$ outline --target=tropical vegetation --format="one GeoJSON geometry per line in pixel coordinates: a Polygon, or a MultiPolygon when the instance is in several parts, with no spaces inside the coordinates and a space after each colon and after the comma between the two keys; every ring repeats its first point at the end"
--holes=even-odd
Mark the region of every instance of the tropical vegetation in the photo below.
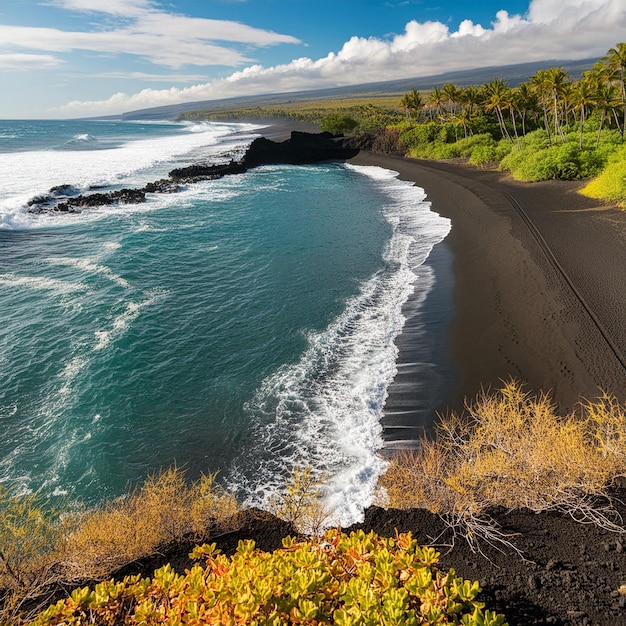
{"type": "Polygon", "coordinates": [[[517,86],[510,86],[499,77],[481,85],[458,86],[448,83],[424,93],[414,89],[398,98],[375,96],[361,98],[280,104],[227,111],[197,111],[184,114],[185,119],[280,117],[316,124],[324,129],[339,133],[371,133],[373,150],[399,153],[413,158],[442,159],[461,158],[476,166],[498,167],[518,180],[530,182],[553,179],[576,180],[599,178],[581,190],[585,194],[626,207],[626,154],[622,149],[626,127],[626,43],[617,43],[601,60],[573,80],[562,67],[543,68],[517,86]]]}
{"type": "Polygon", "coordinates": [[[626,43],[619,43],[591,68],[575,81],[560,67],[539,70],[527,81],[510,88],[500,77],[480,86],[458,87],[452,84],[446,84],[421,97],[416,91],[404,95],[399,105],[406,111],[406,120],[394,126],[398,133],[399,150],[412,157],[434,159],[465,157],[474,165],[496,164],[520,181],[535,181],[554,179],[574,180],[596,177],[610,166],[610,172],[605,178],[611,181],[611,194],[603,193],[604,178],[583,191],[612,202],[626,203],[626,182],[620,178],[626,120],[626,43]]]}

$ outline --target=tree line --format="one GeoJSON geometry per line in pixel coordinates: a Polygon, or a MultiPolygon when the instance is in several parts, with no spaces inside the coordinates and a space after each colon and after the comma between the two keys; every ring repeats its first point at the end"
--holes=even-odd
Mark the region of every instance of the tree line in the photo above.
{"type": "Polygon", "coordinates": [[[511,88],[501,77],[479,86],[459,87],[451,83],[433,89],[427,96],[414,89],[401,97],[400,104],[408,120],[450,123],[462,130],[465,138],[472,134],[485,116],[494,116],[502,137],[516,143],[530,131],[541,127],[546,131],[550,144],[565,140],[565,130],[572,122],[579,123],[581,149],[585,124],[590,116],[595,114],[598,118],[598,143],[603,127],[617,128],[623,137],[626,129],[626,43],[618,43],[589,70],[584,72],[579,80],[570,80],[567,72],[561,67],[539,70],[527,81],[511,88]]]}

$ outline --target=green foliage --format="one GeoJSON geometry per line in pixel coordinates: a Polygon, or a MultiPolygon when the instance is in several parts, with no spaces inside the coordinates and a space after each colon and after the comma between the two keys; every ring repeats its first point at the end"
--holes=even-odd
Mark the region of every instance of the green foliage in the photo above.
{"type": "Polygon", "coordinates": [[[183,575],[176,574],[169,565],[155,571],[153,578],[128,577],[122,582],[108,581],[94,587],[75,590],[70,597],[48,608],[33,622],[33,626],[56,626],[85,623],[112,624],[250,624],[278,626],[285,624],[356,626],[439,624],[462,624],[466,626],[504,626],[505,617],[484,609],[484,604],[476,599],[480,591],[479,583],[458,578],[453,569],[444,574],[436,566],[439,555],[433,548],[419,547],[410,534],[387,539],[360,531],[347,535],[337,530],[329,530],[320,541],[298,542],[291,538],[285,538],[282,549],[269,553],[257,550],[253,541],[241,541],[235,554],[230,558],[220,554],[214,544],[197,547],[190,556],[205,560],[205,568],[197,565],[183,575]]]}
{"type": "Polygon", "coordinates": [[[401,129],[400,139],[407,147],[409,149],[432,142],[439,136],[440,124],[432,122],[422,124],[405,124],[401,129]]]}
{"type": "Polygon", "coordinates": [[[497,142],[490,143],[488,142],[474,146],[469,157],[469,163],[476,165],[485,165],[501,161],[506,155],[510,153],[513,147],[509,141],[505,140],[501,140],[497,142]]]}
{"type": "Polygon", "coordinates": [[[577,131],[566,134],[561,142],[551,144],[545,131],[537,130],[527,135],[521,142],[521,148],[516,147],[501,161],[500,168],[511,173],[515,179],[527,182],[555,179],[574,180],[597,175],[605,165],[610,154],[621,141],[616,131],[603,131],[599,144],[595,132],[584,132],[582,150],[580,146],[580,135],[577,131]]]}
{"type": "Polygon", "coordinates": [[[598,177],[590,182],[581,192],[587,196],[618,204],[621,208],[626,208],[626,145],[611,157],[607,166],[598,177]]]}
{"type": "Polygon", "coordinates": [[[417,158],[443,159],[460,158],[468,158],[471,163],[480,165],[501,160],[511,149],[511,143],[507,141],[496,142],[490,133],[469,136],[455,141],[450,141],[450,126],[433,123],[429,123],[414,127],[406,128],[401,132],[400,137],[402,141],[407,147],[407,152],[410,157],[417,158]]]}
{"type": "Polygon", "coordinates": [[[336,134],[350,133],[358,126],[358,122],[348,115],[340,113],[334,113],[327,115],[321,120],[320,129],[324,132],[329,132],[336,134]]]}

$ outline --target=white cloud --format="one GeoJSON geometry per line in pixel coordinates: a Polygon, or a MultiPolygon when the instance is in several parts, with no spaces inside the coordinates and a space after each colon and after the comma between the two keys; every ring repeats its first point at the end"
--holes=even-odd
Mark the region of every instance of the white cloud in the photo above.
{"type": "Polygon", "coordinates": [[[50,0],[49,4],[64,9],[79,12],[96,12],[114,15],[130,17],[138,15],[151,8],[155,4],[149,0],[50,0]]]}
{"type": "Polygon", "coordinates": [[[90,102],[73,101],[60,111],[67,115],[107,114],[154,106],[243,95],[284,92],[438,74],[449,71],[488,66],[512,64],[528,61],[578,59],[600,56],[616,43],[623,40],[626,29],[626,2],[622,0],[532,0],[525,16],[511,15],[503,10],[497,13],[494,22],[487,27],[465,20],[454,33],[446,25],[439,22],[408,22],[403,33],[389,40],[353,37],[339,50],[319,59],[299,58],[289,63],[266,68],[256,64],[236,72],[227,78],[181,89],[145,90],[133,95],[119,93],[104,101],[90,102]]]}
{"type": "Polygon", "coordinates": [[[164,34],[177,40],[220,41],[244,43],[256,46],[262,46],[286,43],[299,43],[299,40],[292,36],[278,34],[270,31],[254,28],[238,22],[200,18],[195,18],[179,15],[157,12],[151,12],[140,16],[131,30],[138,33],[164,34]]]}
{"type": "Polygon", "coordinates": [[[123,18],[119,27],[80,31],[70,31],[52,28],[0,25],[0,44],[5,51],[21,50],[53,52],[67,52],[82,50],[108,54],[130,54],[146,59],[155,64],[173,68],[180,68],[187,65],[202,66],[220,65],[234,67],[250,62],[250,58],[241,53],[233,44],[243,44],[253,47],[261,47],[286,43],[299,43],[298,38],[248,26],[239,22],[188,17],[153,9],[154,3],[144,0],[58,0],[53,5],[82,12],[99,12],[123,18]]]}
{"type": "Polygon", "coordinates": [[[96,75],[97,78],[107,78],[129,80],[137,81],[179,83],[190,83],[205,80],[206,76],[199,74],[182,74],[178,73],[172,74],[158,74],[143,72],[104,72],[96,75]]]}
{"type": "Polygon", "coordinates": [[[50,28],[42,28],[0,25],[0,39],[5,47],[10,46],[25,49],[58,52],[70,52],[77,49],[110,54],[130,54],[145,58],[158,65],[175,68],[179,68],[185,65],[207,66],[212,65],[238,66],[251,60],[234,49],[216,45],[209,41],[191,38],[181,39],[170,36],[165,32],[147,31],[130,27],[122,29],[98,32],[73,32],[50,28]]]}
{"type": "Polygon", "coordinates": [[[13,53],[11,54],[0,54],[0,69],[5,70],[14,70],[23,71],[50,68],[60,66],[63,62],[59,59],[51,55],[43,55],[31,54],[13,53]]]}

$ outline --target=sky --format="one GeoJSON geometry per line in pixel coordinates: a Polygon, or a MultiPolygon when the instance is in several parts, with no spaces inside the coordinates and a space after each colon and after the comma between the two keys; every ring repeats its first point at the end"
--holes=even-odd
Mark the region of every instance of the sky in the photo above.
{"type": "Polygon", "coordinates": [[[149,107],[237,96],[287,92],[432,75],[451,71],[534,61],[583,59],[601,56],[626,37],[626,0],[115,0],[0,0],[0,119],[69,118],[115,114],[149,107]]]}

